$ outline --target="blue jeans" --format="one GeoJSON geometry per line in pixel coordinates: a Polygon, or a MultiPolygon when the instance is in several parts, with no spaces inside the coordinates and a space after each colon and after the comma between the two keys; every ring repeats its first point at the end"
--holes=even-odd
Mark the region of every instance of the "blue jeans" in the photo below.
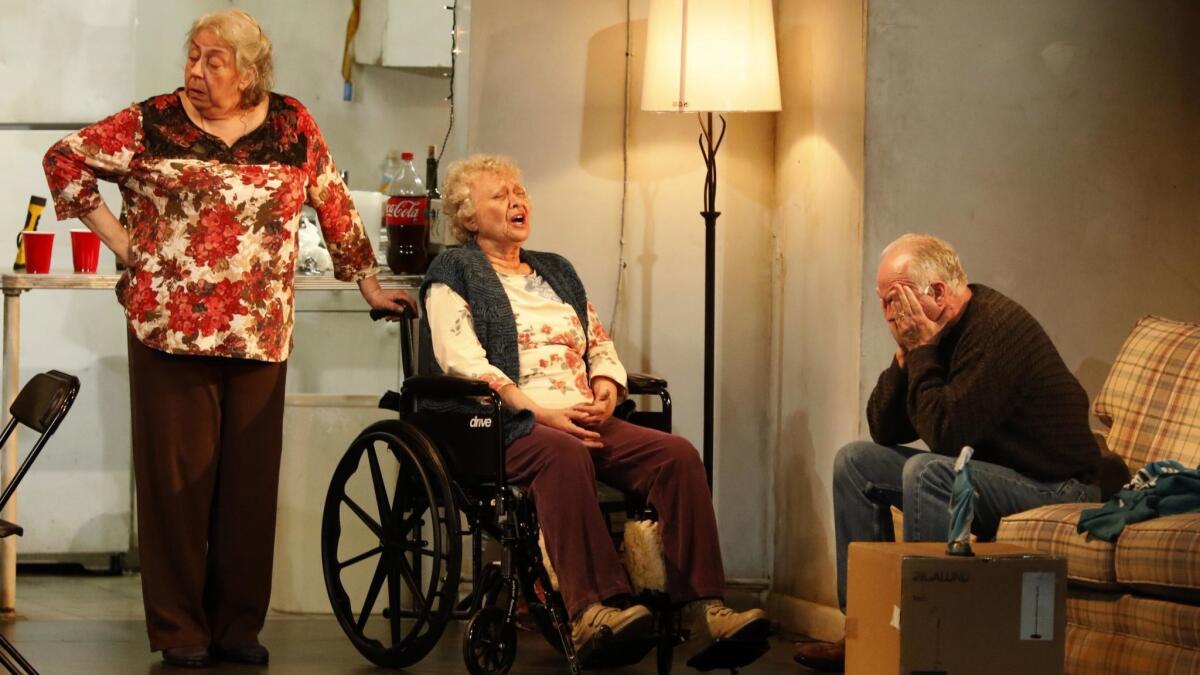
{"type": "MultiPolygon", "coordinates": [[[[882,446],[866,440],[845,445],[834,460],[833,488],[839,603],[844,612],[846,605],[846,571],[849,543],[856,541],[894,541],[890,506],[897,506],[904,514],[904,536],[906,541],[946,541],[949,529],[949,500],[954,480],[954,464],[956,459],[904,446],[882,446]]],[[[1047,504],[1099,500],[1099,487],[1072,479],[1059,482],[1039,482],[1001,465],[973,460],[971,464],[973,482],[977,492],[972,530],[981,540],[993,539],[1002,517],[1047,504]]]]}

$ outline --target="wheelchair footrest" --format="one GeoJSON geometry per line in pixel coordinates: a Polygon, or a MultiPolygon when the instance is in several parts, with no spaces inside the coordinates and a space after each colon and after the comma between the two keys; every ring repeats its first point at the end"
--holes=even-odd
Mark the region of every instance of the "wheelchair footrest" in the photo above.
{"type": "Polygon", "coordinates": [[[577,654],[581,668],[588,670],[618,668],[635,664],[643,660],[648,653],[656,648],[659,640],[653,635],[635,639],[615,639],[608,635],[591,640],[577,654]]]}

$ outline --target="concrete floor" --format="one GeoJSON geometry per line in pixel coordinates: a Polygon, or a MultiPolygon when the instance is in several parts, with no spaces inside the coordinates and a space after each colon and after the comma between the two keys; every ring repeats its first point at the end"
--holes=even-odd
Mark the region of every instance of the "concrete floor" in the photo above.
{"type": "MultiPolygon", "coordinates": [[[[183,671],[163,666],[157,654],[150,653],[145,633],[138,577],[22,575],[18,582],[18,615],[14,620],[0,621],[0,629],[43,674],[91,674],[178,673],[183,671]]],[[[390,672],[375,668],[355,651],[331,616],[270,614],[261,641],[272,650],[271,672],[321,675],[390,672]]],[[[511,672],[536,674],[567,673],[565,663],[539,635],[520,633],[517,661],[511,672]]],[[[461,625],[452,622],[434,650],[421,663],[399,673],[465,673],[461,652],[461,625]]],[[[740,672],[748,675],[809,672],[792,663],[792,642],[776,638],[769,654],[740,672]]],[[[643,674],[656,673],[652,656],[639,665],[612,672],[643,674]]],[[[202,672],[249,673],[263,670],[246,666],[222,666],[202,672]]],[[[686,647],[676,651],[674,673],[695,672],[685,667],[686,647]]]]}

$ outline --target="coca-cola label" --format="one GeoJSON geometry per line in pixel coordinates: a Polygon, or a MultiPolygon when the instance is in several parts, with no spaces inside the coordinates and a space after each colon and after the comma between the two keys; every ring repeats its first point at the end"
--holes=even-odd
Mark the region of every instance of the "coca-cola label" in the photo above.
{"type": "Polygon", "coordinates": [[[427,220],[428,198],[424,196],[390,196],[386,202],[384,214],[384,225],[389,226],[427,226],[427,220]]]}

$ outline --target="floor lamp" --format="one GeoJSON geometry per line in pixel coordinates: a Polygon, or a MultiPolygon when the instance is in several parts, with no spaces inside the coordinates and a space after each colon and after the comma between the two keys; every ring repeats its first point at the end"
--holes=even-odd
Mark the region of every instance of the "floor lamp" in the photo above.
{"type": "Polygon", "coordinates": [[[717,175],[716,155],[725,134],[725,112],[777,111],[781,108],[772,4],[771,0],[651,0],[648,19],[646,54],[641,109],[648,111],[698,113],[701,130],[699,145],[706,168],[702,214],[706,230],[705,257],[705,322],[703,455],[710,490],[713,482],[714,364],[714,333],[716,221],[720,214],[716,209],[717,175]],[[722,122],[719,130],[713,129],[714,112],[722,122]]]}

